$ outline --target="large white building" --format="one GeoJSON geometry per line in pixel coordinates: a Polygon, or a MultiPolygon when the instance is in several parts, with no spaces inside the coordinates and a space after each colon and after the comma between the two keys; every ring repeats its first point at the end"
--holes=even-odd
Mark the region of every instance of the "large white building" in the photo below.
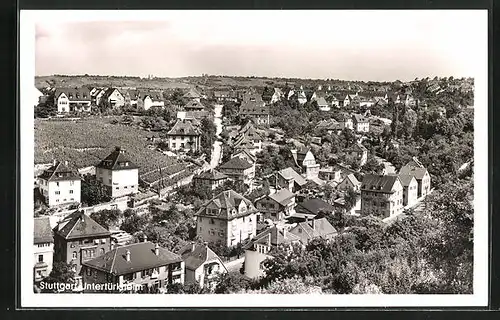
{"type": "Polygon", "coordinates": [[[168,145],[170,150],[175,151],[187,151],[186,152],[190,150],[194,152],[199,150],[201,146],[201,135],[199,129],[189,121],[185,120],[178,120],[171,129],[166,134],[168,141],[168,145]]]}
{"type": "Polygon", "coordinates": [[[103,160],[96,166],[96,177],[106,188],[109,195],[114,198],[136,193],[138,192],[138,172],[139,167],[131,162],[125,155],[125,150],[117,146],[114,151],[103,160]]]}
{"type": "Polygon", "coordinates": [[[58,113],[65,113],[79,111],[91,112],[91,97],[89,88],[82,87],[80,88],[57,88],[54,95],[55,103],[58,113]]]}
{"type": "Polygon", "coordinates": [[[202,207],[196,214],[197,224],[197,236],[208,242],[218,242],[223,244],[228,247],[236,245],[247,239],[253,238],[256,234],[257,218],[258,212],[250,200],[247,199],[233,190],[228,190],[222,192],[206,203],[202,207]]]}
{"type": "Polygon", "coordinates": [[[42,173],[38,178],[39,189],[45,200],[45,202],[49,207],[59,205],[73,203],[80,203],[81,199],[81,179],[76,171],[68,167],[68,161],[64,162],[64,163],[54,160],[53,165],[42,173]]]}

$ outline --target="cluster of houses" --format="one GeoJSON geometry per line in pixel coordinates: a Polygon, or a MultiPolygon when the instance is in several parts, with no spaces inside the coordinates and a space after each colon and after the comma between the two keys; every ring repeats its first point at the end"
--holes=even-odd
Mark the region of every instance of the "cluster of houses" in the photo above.
{"type": "MultiPolygon", "coordinates": [[[[39,282],[48,276],[55,262],[72,263],[79,290],[86,292],[103,291],[97,285],[111,283],[117,286],[104,289],[110,292],[164,292],[170,284],[197,283],[201,286],[213,286],[216,275],[227,270],[222,261],[209,247],[208,243],[218,242],[228,247],[242,245],[245,250],[244,274],[249,278],[257,278],[263,275],[263,261],[282,245],[305,244],[315,238],[333,239],[341,230],[336,230],[324,216],[342,213],[357,215],[372,214],[381,218],[393,217],[402,213],[405,207],[413,206],[430,192],[430,175],[416,158],[403,167],[398,174],[365,175],[344,166],[321,167],[310,148],[302,146],[289,150],[294,165],[280,170],[265,178],[270,182],[269,192],[253,200],[233,190],[224,190],[202,205],[196,215],[196,234],[205,244],[193,243],[175,253],[145,239],[135,243],[117,241],[118,237],[89,217],[88,212],[80,207],[55,224],[47,217],[35,218],[34,247],[34,280],[39,282]],[[335,200],[322,197],[321,191],[323,185],[333,186],[339,196],[335,200]],[[356,193],[356,199],[349,206],[346,202],[346,194],[352,190],[356,193]]],[[[191,183],[215,190],[230,180],[240,182],[251,192],[264,177],[256,177],[257,154],[263,150],[264,136],[257,126],[270,124],[270,108],[272,103],[285,99],[297,99],[301,104],[315,100],[320,111],[328,111],[333,107],[360,106],[386,102],[390,97],[396,102],[410,105],[414,102],[410,95],[375,93],[362,96],[357,93],[335,93],[329,88],[325,91],[321,86],[311,94],[300,88],[276,89],[267,96],[252,89],[241,94],[230,91],[214,91],[212,97],[218,104],[227,101],[240,102],[239,112],[242,117],[252,119],[230,134],[229,143],[233,151],[228,160],[194,176],[191,183]]],[[[163,92],[148,90],[123,90],[116,88],[82,88],[57,88],[54,97],[58,112],[88,111],[106,101],[111,107],[132,106],[143,110],[164,106],[163,92]]],[[[112,199],[124,198],[133,206],[134,201],[147,202],[149,195],[139,199],[139,167],[128,158],[124,149],[117,147],[95,166],[95,178],[112,199]]],[[[211,110],[205,105],[208,96],[193,88],[183,95],[185,103],[177,113],[176,123],[165,135],[169,150],[181,152],[199,151],[201,147],[201,119],[210,116],[211,110]]],[[[36,178],[36,191],[48,207],[79,205],[81,201],[81,175],[67,162],[55,161],[36,178]]],[[[340,120],[323,120],[315,128],[336,134],[346,128],[361,134],[371,131],[368,118],[360,114],[342,114],[340,120]]],[[[368,150],[360,143],[355,143],[347,152],[357,160],[360,168],[367,162],[368,150]]]]}

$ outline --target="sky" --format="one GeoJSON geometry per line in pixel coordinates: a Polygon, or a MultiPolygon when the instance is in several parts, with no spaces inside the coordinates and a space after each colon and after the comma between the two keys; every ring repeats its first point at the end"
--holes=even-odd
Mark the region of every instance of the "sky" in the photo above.
{"type": "Polygon", "coordinates": [[[479,64],[486,60],[487,16],[485,11],[418,10],[364,11],[329,10],[313,11],[278,11],[157,11],[151,12],[107,11],[50,11],[37,16],[35,35],[35,57],[36,75],[69,74],[83,74],[145,76],[151,74],[158,77],[198,76],[202,74],[238,76],[255,76],[376,81],[412,80],[418,78],[439,76],[474,77],[479,64]]]}

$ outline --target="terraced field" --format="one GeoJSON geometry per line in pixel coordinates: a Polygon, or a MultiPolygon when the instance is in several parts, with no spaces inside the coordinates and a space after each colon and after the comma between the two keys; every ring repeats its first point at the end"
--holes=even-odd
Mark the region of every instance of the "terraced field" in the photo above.
{"type": "Polygon", "coordinates": [[[112,151],[116,145],[125,149],[128,157],[140,167],[140,174],[146,173],[159,167],[166,167],[180,162],[175,158],[164,155],[159,152],[146,148],[149,142],[145,139],[150,133],[137,128],[116,124],[111,124],[109,118],[91,118],[73,121],[50,121],[35,119],[34,155],[36,164],[49,163],[54,159],[70,162],[74,166],[80,168],[95,165],[112,151]]]}

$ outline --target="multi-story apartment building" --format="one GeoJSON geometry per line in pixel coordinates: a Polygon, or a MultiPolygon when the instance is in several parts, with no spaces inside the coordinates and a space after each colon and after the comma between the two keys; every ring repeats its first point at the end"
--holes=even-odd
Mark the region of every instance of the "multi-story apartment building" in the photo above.
{"type": "Polygon", "coordinates": [[[184,284],[184,263],[181,256],[171,252],[151,242],[145,241],[118,247],[97,258],[83,262],[82,273],[85,292],[107,292],[150,293],[165,292],[166,287],[170,284],[177,283],[184,284]]]}
{"type": "Polygon", "coordinates": [[[34,218],[34,283],[38,282],[49,275],[52,269],[54,249],[54,240],[50,223],[49,217],[42,217],[38,218],[34,218]]]}
{"type": "Polygon", "coordinates": [[[207,243],[203,244],[197,244],[194,243],[187,245],[179,251],[185,264],[185,284],[194,283],[198,283],[202,287],[213,289],[216,284],[217,276],[223,273],[227,273],[228,271],[220,258],[209,247],[207,243]]]}
{"type": "Polygon", "coordinates": [[[248,161],[239,157],[234,157],[229,160],[218,167],[221,172],[226,175],[230,178],[237,181],[241,181],[250,187],[255,177],[255,165],[250,164],[248,161]]]}
{"type": "Polygon", "coordinates": [[[206,203],[201,208],[196,214],[197,222],[197,235],[207,242],[219,242],[229,247],[234,246],[243,241],[254,237],[256,233],[256,227],[257,217],[259,213],[250,200],[247,199],[233,190],[228,190],[222,192],[206,203]]]}
{"type": "Polygon", "coordinates": [[[362,180],[361,189],[361,213],[364,215],[372,214],[384,218],[391,217],[399,214],[403,212],[403,186],[398,176],[365,174],[362,180]]]}
{"type": "Polygon", "coordinates": [[[42,173],[38,178],[38,182],[40,193],[44,196],[46,204],[50,207],[53,206],[74,203],[80,203],[81,197],[81,179],[77,172],[69,167],[67,160],[64,163],[54,160],[53,165],[42,173]]]}
{"type": "Polygon", "coordinates": [[[88,216],[82,211],[76,211],[63,219],[53,230],[54,234],[54,262],[64,262],[73,265],[73,270],[76,274],[75,279],[77,285],[82,285],[82,278],[80,274],[82,264],[86,261],[103,255],[111,249],[111,236],[110,232],[88,216]]]}
{"type": "Polygon", "coordinates": [[[122,148],[117,146],[113,152],[112,152],[96,166],[96,178],[105,186],[108,193],[111,197],[115,198],[137,193],[138,191],[138,175],[139,167],[130,161],[125,155],[125,150],[122,148]]]}
{"type": "Polygon", "coordinates": [[[254,203],[257,209],[261,214],[263,219],[282,220],[291,215],[295,214],[295,208],[296,204],[295,199],[295,195],[287,189],[281,189],[276,192],[259,199],[254,203]]]}
{"type": "Polygon", "coordinates": [[[201,135],[199,129],[195,126],[189,121],[183,120],[177,120],[173,127],[168,131],[166,135],[168,140],[168,145],[171,150],[176,151],[190,151],[190,150],[194,152],[199,150],[201,146],[201,135]]]}

